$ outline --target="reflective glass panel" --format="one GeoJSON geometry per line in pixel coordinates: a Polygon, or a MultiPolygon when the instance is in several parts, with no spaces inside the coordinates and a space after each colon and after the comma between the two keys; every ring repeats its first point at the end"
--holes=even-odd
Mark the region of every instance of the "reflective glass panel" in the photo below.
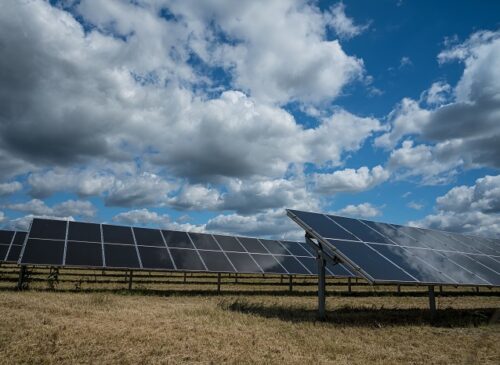
{"type": "Polygon", "coordinates": [[[275,273],[284,274],[288,273],[286,271],[278,262],[272,255],[265,255],[253,254],[252,256],[259,265],[263,270],[266,273],[275,273]]]}
{"type": "Polygon", "coordinates": [[[205,251],[199,251],[199,252],[209,271],[218,272],[235,272],[234,268],[231,265],[229,261],[226,257],[223,252],[205,251]]]}
{"type": "Polygon", "coordinates": [[[173,264],[167,249],[159,247],[150,247],[138,246],[139,253],[140,255],[143,268],[148,269],[157,269],[174,270],[173,264]]]}
{"type": "Polygon", "coordinates": [[[127,227],[110,225],[102,225],[103,235],[103,239],[105,243],[117,243],[130,245],[134,245],[134,239],[133,239],[131,227],[127,227]]]}
{"type": "Polygon", "coordinates": [[[380,234],[371,228],[356,219],[342,217],[332,216],[328,216],[344,228],[363,241],[367,242],[388,243],[393,243],[385,237],[380,234]]]}
{"type": "Polygon", "coordinates": [[[500,274],[500,263],[494,259],[488,256],[480,255],[467,255],[470,257],[479,262],[490,269],[494,271],[498,274],[500,274]]]}
{"type": "Polygon", "coordinates": [[[303,247],[303,245],[305,246],[309,245],[306,243],[302,244],[298,242],[284,241],[280,241],[283,246],[290,252],[294,255],[299,256],[313,256],[313,257],[317,254],[313,251],[311,251],[307,250],[307,247],[303,247]]]}
{"type": "Polygon", "coordinates": [[[192,233],[188,233],[191,238],[196,248],[204,250],[213,250],[220,251],[220,247],[212,236],[208,234],[192,233]]]}
{"type": "Polygon", "coordinates": [[[138,246],[139,245],[149,246],[166,247],[161,234],[161,231],[157,229],[139,228],[133,228],[136,241],[138,246]]]}
{"type": "Polygon", "coordinates": [[[101,236],[100,225],[91,223],[73,222],[69,222],[68,233],[68,240],[84,241],[100,243],[101,241],[101,236]]]}
{"type": "Polygon", "coordinates": [[[459,284],[468,285],[480,285],[485,283],[482,279],[469,272],[448,258],[445,253],[438,252],[428,249],[417,249],[410,248],[409,251],[427,263],[440,271],[444,275],[459,284]]]}
{"type": "Polygon", "coordinates": [[[359,267],[376,281],[412,282],[416,281],[403,271],[394,265],[364,243],[360,243],[329,240],[330,243],[342,254],[359,267]]]}
{"type": "Polygon", "coordinates": [[[434,251],[428,250],[420,250],[421,254],[416,257],[414,248],[412,251],[393,245],[379,245],[371,244],[370,246],[414,277],[420,282],[425,283],[453,283],[455,282],[448,277],[443,275],[438,267],[433,268],[425,261],[419,258],[427,254],[432,257],[439,254],[434,251]]]}
{"type": "Polygon", "coordinates": [[[15,232],[13,231],[0,230],[0,244],[5,244],[10,245],[11,242],[13,237],[14,237],[15,232]]]}
{"type": "Polygon", "coordinates": [[[249,254],[245,253],[227,252],[226,254],[238,272],[245,273],[262,273],[262,271],[249,254]]]}
{"type": "Polygon", "coordinates": [[[105,259],[106,267],[113,268],[140,268],[140,266],[135,246],[129,245],[122,245],[104,244],[105,252],[105,259]]]}
{"type": "Polygon", "coordinates": [[[7,255],[7,252],[9,248],[9,245],[1,244],[0,245],[0,261],[4,261],[7,255]]]}
{"type": "Polygon", "coordinates": [[[458,253],[447,253],[445,255],[455,262],[488,282],[493,285],[500,285],[500,275],[482,265],[472,258],[476,256],[467,256],[466,254],[458,253]]]}
{"type": "Polygon", "coordinates": [[[30,231],[30,238],[35,238],[56,239],[64,240],[66,236],[66,227],[67,223],[66,221],[56,220],[40,219],[37,218],[33,219],[30,231]]]}
{"type": "Polygon", "coordinates": [[[310,274],[310,273],[295,257],[291,256],[284,256],[276,255],[275,258],[290,274],[310,274]]]}
{"type": "Polygon", "coordinates": [[[257,239],[253,238],[240,237],[239,240],[241,244],[245,247],[248,252],[253,253],[269,253],[266,249],[257,239]]]}
{"type": "Polygon", "coordinates": [[[346,267],[341,264],[334,264],[328,260],[327,261],[327,266],[326,264],[327,273],[329,273],[333,276],[342,277],[354,277],[357,275],[355,275],[349,271],[346,267]]]}
{"type": "Polygon", "coordinates": [[[64,242],[62,241],[45,240],[33,239],[29,239],[25,247],[22,259],[22,263],[27,264],[54,265],[62,265],[64,249],[64,242]]]}
{"type": "Polygon", "coordinates": [[[162,232],[168,246],[168,247],[179,248],[189,248],[194,249],[194,247],[189,238],[186,232],[172,231],[162,230],[162,232]]]}
{"type": "Polygon", "coordinates": [[[27,236],[27,232],[21,232],[17,231],[14,238],[13,244],[16,245],[20,245],[22,246],[24,244],[26,236],[27,236]]]}
{"type": "Polygon", "coordinates": [[[281,245],[278,241],[261,239],[260,238],[260,242],[267,248],[267,250],[273,254],[282,255],[289,255],[290,253],[286,250],[284,246],[281,245]]]}
{"type": "Polygon", "coordinates": [[[195,250],[183,249],[171,249],[170,251],[174,261],[178,270],[195,271],[206,271],[206,270],[200,258],[195,250]]]}
{"type": "Polygon", "coordinates": [[[66,265],[73,266],[98,267],[103,266],[102,253],[102,244],[81,242],[67,241],[66,261],[66,265]]]}
{"type": "Polygon", "coordinates": [[[245,252],[247,252],[246,251],[243,247],[238,241],[235,237],[218,235],[213,235],[214,237],[217,241],[224,251],[245,252]]]}
{"type": "Polygon", "coordinates": [[[8,262],[17,262],[19,258],[20,252],[21,252],[22,246],[14,245],[12,245],[8,254],[8,256],[6,260],[8,262]]]}
{"type": "Polygon", "coordinates": [[[296,215],[299,220],[300,220],[312,229],[318,234],[323,237],[336,239],[357,240],[354,236],[333,222],[324,215],[322,214],[306,212],[298,211],[291,210],[292,213],[296,215]]]}

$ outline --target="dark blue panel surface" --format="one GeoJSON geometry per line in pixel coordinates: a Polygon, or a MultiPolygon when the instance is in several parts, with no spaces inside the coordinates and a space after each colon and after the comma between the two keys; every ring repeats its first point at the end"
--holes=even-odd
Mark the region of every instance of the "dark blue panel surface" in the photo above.
{"type": "Polygon", "coordinates": [[[162,232],[168,247],[175,248],[189,248],[194,249],[194,247],[189,238],[188,234],[185,232],[173,231],[163,230],[162,232]]]}
{"type": "Polygon", "coordinates": [[[139,228],[134,227],[133,229],[137,245],[151,246],[162,247],[166,247],[160,230],[157,229],[139,228]]]}
{"type": "Polygon", "coordinates": [[[150,247],[138,246],[138,248],[141,259],[142,264],[144,269],[155,269],[174,270],[173,264],[167,249],[164,247],[150,247]]]}
{"type": "Polygon", "coordinates": [[[209,251],[199,251],[199,252],[209,271],[218,272],[235,272],[234,268],[231,265],[229,261],[223,252],[209,251]]]}
{"type": "Polygon", "coordinates": [[[276,255],[275,258],[290,274],[310,274],[310,272],[293,256],[284,256],[276,255]]]}
{"type": "Polygon", "coordinates": [[[263,245],[257,239],[253,238],[240,237],[238,238],[240,242],[245,248],[249,253],[269,253],[263,245]]]}
{"type": "Polygon", "coordinates": [[[421,282],[428,283],[449,283],[451,278],[448,277],[442,274],[439,269],[431,266],[410,251],[409,248],[404,248],[393,245],[388,245],[370,244],[370,247],[374,249],[388,259],[400,267],[406,272],[421,282]]]}
{"type": "Polygon", "coordinates": [[[238,272],[249,273],[262,273],[262,271],[249,254],[245,253],[227,252],[228,257],[238,272]]]}
{"type": "Polygon", "coordinates": [[[64,240],[66,236],[66,231],[67,221],[56,220],[42,219],[36,218],[33,219],[30,231],[30,238],[39,238],[60,240],[64,240]]]}
{"type": "Polygon", "coordinates": [[[134,240],[131,227],[118,226],[110,225],[102,225],[103,235],[103,239],[105,243],[116,243],[130,245],[134,245],[134,240]]]}
{"type": "Polygon", "coordinates": [[[102,244],[98,243],[77,242],[73,241],[68,241],[67,243],[66,260],[65,264],[69,266],[99,267],[103,266],[102,251],[102,244]]]}
{"type": "Polygon", "coordinates": [[[24,251],[21,262],[23,264],[57,265],[63,265],[64,241],[33,239],[28,239],[24,251]]]}
{"type": "Polygon", "coordinates": [[[130,245],[126,245],[104,244],[105,254],[105,259],[106,267],[111,268],[140,268],[140,266],[135,246],[130,245]]]}
{"type": "Polygon", "coordinates": [[[394,265],[364,243],[357,242],[339,241],[329,240],[330,244],[334,246],[342,255],[358,266],[376,281],[414,282],[416,282],[416,280],[394,265]]]}
{"type": "Polygon", "coordinates": [[[380,234],[376,231],[360,221],[356,219],[334,216],[329,216],[329,218],[333,220],[341,226],[350,232],[361,240],[365,242],[370,242],[383,243],[394,244],[388,238],[380,234]]]}
{"type": "Polygon", "coordinates": [[[259,241],[264,245],[267,250],[273,254],[282,255],[288,255],[290,254],[283,245],[281,245],[278,241],[261,239],[259,241]]]}
{"type": "Polygon", "coordinates": [[[303,245],[298,242],[282,241],[280,241],[283,246],[292,254],[298,256],[310,256],[315,257],[316,253],[313,251],[312,252],[308,250],[307,249],[308,244],[306,243],[303,245]]]}
{"type": "Polygon", "coordinates": [[[286,271],[272,255],[254,254],[251,255],[263,270],[266,273],[273,273],[284,274],[288,273],[286,271]]]}
{"type": "Polygon", "coordinates": [[[347,240],[358,240],[354,236],[338,225],[334,223],[328,218],[324,214],[312,213],[292,210],[288,210],[293,214],[302,222],[311,228],[318,234],[324,238],[329,238],[347,240]]]}
{"type": "Polygon", "coordinates": [[[91,223],[73,222],[69,222],[68,233],[68,240],[77,241],[84,241],[100,243],[101,241],[101,234],[100,225],[91,223]]]}
{"type": "Polygon", "coordinates": [[[214,237],[217,241],[224,251],[245,252],[247,251],[244,248],[238,241],[235,237],[218,235],[214,235],[214,237]]]}
{"type": "Polygon", "coordinates": [[[15,231],[0,230],[0,244],[10,245],[14,236],[15,232],[15,231]]]}
{"type": "Polygon", "coordinates": [[[212,236],[208,234],[194,233],[188,233],[197,249],[208,250],[213,250],[220,251],[220,247],[212,236]]]}
{"type": "Polygon", "coordinates": [[[206,271],[206,270],[199,256],[195,250],[187,249],[170,249],[171,254],[178,270],[195,271],[206,271]]]}

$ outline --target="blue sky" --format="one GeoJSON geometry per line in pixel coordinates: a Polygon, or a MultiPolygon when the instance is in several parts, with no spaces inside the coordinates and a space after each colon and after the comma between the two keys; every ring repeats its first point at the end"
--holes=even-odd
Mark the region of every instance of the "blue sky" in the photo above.
{"type": "Polygon", "coordinates": [[[322,211],[377,220],[495,236],[500,235],[500,41],[499,2],[445,1],[215,1],[174,1],[64,0],[19,2],[14,0],[3,3],[0,15],[0,44],[4,44],[0,71],[0,226],[23,229],[33,216],[43,216],[257,236],[297,238],[302,234],[284,214],[284,208],[322,211]]]}

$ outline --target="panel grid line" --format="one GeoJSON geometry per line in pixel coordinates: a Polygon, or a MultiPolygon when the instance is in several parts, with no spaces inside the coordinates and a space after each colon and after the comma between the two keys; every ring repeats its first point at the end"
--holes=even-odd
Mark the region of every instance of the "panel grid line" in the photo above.
{"type": "Polygon", "coordinates": [[[99,224],[100,230],[101,243],[102,255],[102,261],[103,267],[106,267],[106,263],[105,250],[104,244],[103,229],[102,224],[99,224]]]}
{"type": "Polygon", "coordinates": [[[7,261],[8,257],[9,254],[17,233],[17,231],[14,231],[14,233],[12,237],[9,246],[8,244],[8,248],[3,261],[7,261]]]}
{"type": "Polygon", "coordinates": [[[277,261],[280,266],[284,269],[286,273],[290,275],[289,271],[278,261],[270,251],[260,240],[261,239],[257,239],[257,240],[266,250],[271,255],[275,261],[277,261]]]}
{"type": "Polygon", "coordinates": [[[19,257],[18,262],[18,264],[21,264],[25,249],[28,241],[32,226],[33,222],[33,219],[30,223],[30,225],[24,241],[19,257]]]}
{"type": "Polygon", "coordinates": [[[264,275],[265,272],[255,259],[254,259],[252,255],[247,249],[241,242],[239,238],[240,237],[233,237],[236,239],[246,252],[247,253],[248,253],[250,257],[261,271],[264,275]]]}
{"type": "Polygon", "coordinates": [[[140,268],[142,269],[143,267],[142,262],[139,251],[136,239],[135,234],[133,227],[130,227],[130,228],[132,235],[134,243],[134,245],[138,260],[140,268]]]}
{"type": "Polygon", "coordinates": [[[187,235],[196,252],[202,263],[205,269],[205,271],[209,271],[206,264],[203,259],[200,253],[199,253],[197,248],[188,232],[186,232],[187,235]]]}
{"type": "Polygon", "coordinates": [[[216,238],[213,234],[208,235],[211,236],[214,240],[218,246],[221,250],[224,255],[229,262],[231,266],[234,270],[234,272],[238,272],[238,271],[232,262],[229,258],[225,250],[222,249],[222,247],[216,238]]]}
{"type": "Polygon", "coordinates": [[[64,242],[63,256],[62,261],[62,265],[64,266],[66,262],[67,245],[68,237],[69,225],[69,221],[66,221],[65,237],[64,242]]]}
{"type": "MultiPolygon", "coordinates": [[[[301,261],[297,259],[297,260],[301,266],[307,270],[310,274],[313,274],[301,261]]],[[[300,257],[301,256],[296,256],[291,253],[292,252],[288,250],[281,241],[277,240],[277,242],[279,242],[291,255],[296,257],[300,257]]],[[[300,245],[298,242],[296,243],[300,245]]],[[[304,247],[303,249],[305,250],[304,247]]]]}
{"type": "Polygon", "coordinates": [[[175,270],[177,270],[177,267],[169,248],[166,242],[165,238],[161,229],[159,229],[159,231],[166,249],[175,270]]]}

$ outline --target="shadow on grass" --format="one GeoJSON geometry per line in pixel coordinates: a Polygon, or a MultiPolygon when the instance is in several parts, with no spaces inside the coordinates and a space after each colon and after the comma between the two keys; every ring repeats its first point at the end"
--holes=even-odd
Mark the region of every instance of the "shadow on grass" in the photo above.
{"type": "MultiPolygon", "coordinates": [[[[351,327],[368,327],[379,328],[389,326],[401,326],[430,324],[437,327],[467,327],[483,325],[494,323],[500,323],[500,310],[496,308],[457,309],[449,308],[438,310],[436,316],[433,320],[429,310],[416,308],[410,309],[364,308],[346,306],[331,311],[327,311],[325,323],[338,324],[351,327]]],[[[295,322],[318,322],[317,311],[309,308],[285,306],[278,304],[272,304],[250,303],[240,299],[232,300],[222,299],[217,305],[224,310],[260,316],[266,318],[275,318],[286,321],[295,322]]]]}
{"type": "MultiPolygon", "coordinates": [[[[223,289],[220,293],[216,290],[208,288],[204,289],[191,289],[188,284],[184,288],[176,289],[160,289],[138,288],[129,289],[123,288],[86,288],[82,289],[66,288],[57,287],[57,285],[53,288],[29,287],[28,291],[71,293],[105,293],[121,295],[163,296],[212,296],[216,297],[233,296],[264,296],[287,297],[317,297],[317,291],[312,290],[308,291],[303,291],[244,289],[223,289]]],[[[375,291],[354,291],[350,293],[341,291],[333,291],[327,292],[327,297],[428,297],[428,292],[424,291],[402,291],[402,292],[374,290],[375,291]]],[[[438,297],[500,297],[500,291],[485,291],[481,292],[469,291],[450,291],[435,295],[438,297]]],[[[19,291],[15,285],[8,287],[0,287],[0,291],[19,291]]]]}

